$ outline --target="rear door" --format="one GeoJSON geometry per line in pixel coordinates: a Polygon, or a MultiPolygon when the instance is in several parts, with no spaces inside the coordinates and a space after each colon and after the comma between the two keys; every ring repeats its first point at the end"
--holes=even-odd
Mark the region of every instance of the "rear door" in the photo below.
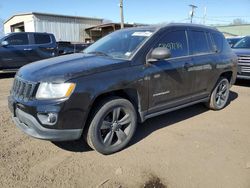
{"type": "Polygon", "coordinates": [[[164,47],[168,48],[171,52],[171,58],[164,60],[158,60],[154,62],[149,65],[150,72],[149,83],[149,113],[152,113],[183,104],[188,103],[192,95],[193,75],[188,70],[189,67],[192,66],[192,57],[189,57],[188,43],[187,38],[187,33],[185,29],[178,29],[174,30],[170,30],[165,32],[158,42],[154,45],[153,49],[159,47],[164,47]]]}
{"type": "Polygon", "coordinates": [[[5,42],[6,40],[9,44],[7,46],[1,47],[0,54],[0,60],[2,67],[2,69],[12,69],[19,68],[27,63],[28,61],[30,49],[29,42],[29,37],[27,33],[14,33],[16,34],[12,34],[4,39],[5,42]]]}
{"type": "Polygon", "coordinates": [[[192,73],[195,78],[194,79],[194,99],[195,100],[201,99],[209,95],[208,85],[211,80],[211,76],[214,68],[215,58],[214,54],[215,54],[211,47],[211,40],[209,35],[206,31],[193,29],[189,29],[188,31],[188,35],[190,44],[190,52],[193,58],[193,61],[194,65],[187,70],[192,73]]]}
{"type": "Polygon", "coordinates": [[[35,61],[48,58],[53,57],[56,55],[57,45],[55,40],[53,36],[49,34],[45,33],[34,33],[32,39],[32,44],[33,48],[32,55],[32,61],[35,61]]]}

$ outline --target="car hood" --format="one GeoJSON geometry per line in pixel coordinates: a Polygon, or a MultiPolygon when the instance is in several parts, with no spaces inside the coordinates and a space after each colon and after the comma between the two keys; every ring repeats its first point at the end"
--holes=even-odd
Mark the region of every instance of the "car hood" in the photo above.
{"type": "Polygon", "coordinates": [[[37,82],[64,82],[70,79],[100,72],[112,70],[128,66],[129,62],[125,60],[113,59],[109,57],[92,55],[88,54],[78,53],[79,54],[74,54],[62,56],[57,57],[35,62],[27,65],[23,67],[18,71],[17,75],[22,78],[26,80],[37,82]]]}
{"type": "Polygon", "coordinates": [[[244,55],[248,55],[246,56],[250,55],[250,49],[236,48],[232,49],[234,51],[232,52],[236,52],[234,53],[239,56],[244,55]]]}

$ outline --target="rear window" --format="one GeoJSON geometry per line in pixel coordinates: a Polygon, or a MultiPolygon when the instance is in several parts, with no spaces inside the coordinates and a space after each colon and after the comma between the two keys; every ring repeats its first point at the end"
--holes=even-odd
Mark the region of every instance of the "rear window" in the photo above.
{"type": "Polygon", "coordinates": [[[191,40],[190,39],[191,47],[191,51],[193,55],[207,53],[211,52],[210,48],[209,47],[206,35],[206,33],[202,31],[189,31],[189,35],[191,40]]]}
{"type": "Polygon", "coordinates": [[[25,34],[15,34],[10,36],[5,39],[5,42],[6,40],[9,44],[10,45],[27,45],[29,44],[28,35],[24,33],[25,34]]]}
{"type": "Polygon", "coordinates": [[[36,44],[46,44],[51,42],[50,36],[45,34],[34,34],[35,45],[36,44]]]}

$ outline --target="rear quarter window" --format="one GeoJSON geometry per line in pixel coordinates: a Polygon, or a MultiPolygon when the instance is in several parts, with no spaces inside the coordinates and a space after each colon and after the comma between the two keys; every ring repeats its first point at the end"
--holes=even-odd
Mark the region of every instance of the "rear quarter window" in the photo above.
{"type": "Polygon", "coordinates": [[[231,51],[231,48],[229,44],[226,40],[222,34],[218,33],[211,33],[212,38],[217,52],[226,51],[231,51]]]}
{"type": "Polygon", "coordinates": [[[34,38],[35,44],[46,44],[51,42],[51,39],[49,35],[45,34],[34,34],[34,38]]]}
{"type": "Polygon", "coordinates": [[[223,39],[221,35],[217,33],[213,33],[211,34],[215,45],[215,47],[218,52],[221,52],[223,48],[223,39]]]}

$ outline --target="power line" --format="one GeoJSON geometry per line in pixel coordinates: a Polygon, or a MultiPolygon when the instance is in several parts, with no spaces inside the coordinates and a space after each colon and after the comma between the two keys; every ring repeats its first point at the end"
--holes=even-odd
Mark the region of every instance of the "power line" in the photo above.
{"type": "Polygon", "coordinates": [[[209,18],[244,18],[242,17],[246,18],[250,18],[250,16],[212,16],[209,18]]]}

